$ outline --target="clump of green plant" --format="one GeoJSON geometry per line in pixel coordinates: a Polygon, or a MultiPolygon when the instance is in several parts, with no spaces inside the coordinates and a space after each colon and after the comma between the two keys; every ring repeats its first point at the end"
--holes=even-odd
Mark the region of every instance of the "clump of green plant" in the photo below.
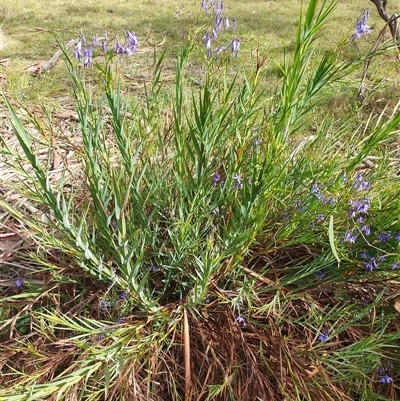
{"type": "Polygon", "coordinates": [[[65,54],[72,81],[79,123],[71,128],[73,137],[64,137],[61,150],[75,150],[74,165],[65,157],[54,173],[54,146],[43,131],[29,133],[6,98],[12,125],[22,151],[22,156],[3,145],[2,152],[19,181],[9,187],[25,198],[28,209],[0,199],[0,204],[29,235],[37,246],[19,254],[23,261],[18,271],[13,294],[3,298],[2,335],[4,339],[0,359],[3,369],[0,395],[9,401],[42,399],[129,400],[227,400],[318,400],[395,400],[398,394],[399,327],[395,309],[399,229],[392,216],[398,213],[396,178],[384,179],[391,170],[382,156],[381,166],[362,174],[357,169],[370,153],[390,140],[400,121],[397,110],[388,118],[371,119],[353,134],[346,123],[336,131],[327,117],[311,136],[306,130],[311,110],[324,94],[325,86],[334,84],[352,66],[340,64],[333,55],[322,56],[316,66],[310,66],[317,37],[335,4],[311,0],[297,34],[294,59],[287,57],[281,67],[282,81],[271,101],[261,90],[260,65],[230,81],[229,60],[205,70],[201,87],[189,90],[186,78],[187,64],[196,43],[190,41],[177,56],[174,94],[164,92],[162,77],[163,55],[154,57],[153,79],[137,102],[128,102],[121,91],[120,61],[107,54],[95,77],[103,96],[92,93],[92,73],[77,69],[76,61],[65,54]],[[43,159],[37,151],[44,147],[48,151],[43,159]],[[17,312],[15,302],[25,305],[17,312]],[[39,287],[37,277],[45,278],[39,287]]]}

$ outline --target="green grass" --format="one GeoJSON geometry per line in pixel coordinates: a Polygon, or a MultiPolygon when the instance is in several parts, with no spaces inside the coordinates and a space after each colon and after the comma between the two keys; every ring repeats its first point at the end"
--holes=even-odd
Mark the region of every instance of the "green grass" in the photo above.
{"type": "MultiPolygon", "coordinates": [[[[384,86],[376,85],[385,66],[394,64],[395,53],[390,48],[375,55],[368,79],[369,90],[364,104],[356,98],[363,63],[373,36],[359,41],[357,48],[347,41],[363,5],[309,1],[299,19],[300,2],[225,3],[227,15],[237,16],[241,47],[238,59],[225,51],[218,60],[206,58],[202,38],[210,20],[199,11],[199,4],[144,2],[135,7],[118,1],[108,13],[108,5],[54,3],[51,10],[32,2],[5,2],[3,30],[12,40],[4,55],[11,58],[1,106],[9,120],[2,125],[0,195],[2,292],[0,317],[1,353],[0,400],[293,400],[397,400],[400,394],[399,375],[399,258],[399,194],[397,140],[400,115],[392,98],[377,103],[384,86]],[[56,40],[77,38],[82,27],[88,37],[107,28],[111,47],[122,30],[134,29],[141,39],[138,53],[120,61],[119,54],[95,52],[95,65],[85,70],[62,45],[64,59],[53,70],[35,77],[20,71],[37,56],[50,57],[55,51],[56,40]],[[45,34],[21,32],[21,26],[49,29],[45,34]],[[66,20],[62,33],[57,21],[66,20]]],[[[214,43],[229,43],[233,35],[224,31],[214,43]]]]}

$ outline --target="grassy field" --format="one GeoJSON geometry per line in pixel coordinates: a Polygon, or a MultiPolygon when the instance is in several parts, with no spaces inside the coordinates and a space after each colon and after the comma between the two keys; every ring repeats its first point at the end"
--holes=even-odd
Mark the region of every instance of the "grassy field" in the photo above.
{"type": "MultiPolygon", "coordinates": [[[[371,1],[308,2],[288,1],[204,2],[185,2],[152,0],[139,2],[3,0],[0,9],[0,83],[3,96],[0,102],[0,401],[61,400],[174,400],[371,401],[400,399],[399,168],[399,53],[371,1]],[[353,38],[357,20],[368,6],[372,11],[366,23],[373,31],[360,38],[353,38]],[[210,55],[206,47],[207,34],[211,39],[210,55]],[[51,67],[46,63],[59,52],[51,67]]],[[[388,13],[397,13],[397,5],[389,3],[388,13]]]]}

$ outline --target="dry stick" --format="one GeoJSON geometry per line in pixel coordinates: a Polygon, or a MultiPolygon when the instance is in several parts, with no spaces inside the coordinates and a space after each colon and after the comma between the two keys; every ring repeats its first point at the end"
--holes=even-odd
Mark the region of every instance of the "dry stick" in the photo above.
{"type": "MultiPolygon", "coordinates": [[[[381,43],[383,41],[384,35],[388,27],[389,27],[394,41],[396,42],[399,40],[398,35],[393,32],[393,25],[396,27],[394,31],[397,31],[397,21],[400,17],[395,14],[387,19],[384,27],[379,33],[378,37],[375,42],[371,47],[369,52],[370,56],[366,60],[364,66],[361,82],[358,91],[358,95],[361,100],[364,100],[364,93],[366,88],[365,83],[367,72],[373,56],[373,54],[381,43]]],[[[400,51],[400,43],[397,43],[397,47],[398,47],[400,51]]]]}
{"type": "MultiPolygon", "coordinates": [[[[389,27],[394,41],[397,42],[400,38],[400,33],[398,27],[397,21],[398,17],[395,13],[390,18],[388,13],[386,10],[387,0],[370,0],[376,7],[379,14],[382,19],[386,22],[389,27]]],[[[400,43],[397,43],[397,47],[398,47],[400,51],[400,43]]]]}
{"type": "MultiPolygon", "coordinates": [[[[54,66],[62,55],[64,53],[63,52],[60,48],[51,58],[51,59],[46,62],[42,65],[37,68],[39,69],[31,73],[34,75],[38,75],[43,73],[49,70],[54,67],[54,66]]],[[[79,41],[75,39],[72,39],[65,45],[65,49],[68,50],[78,42],[79,41]]]]}
{"type": "Polygon", "coordinates": [[[184,336],[184,356],[185,378],[185,401],[190,401],[191,382],[191,378],[190,357],[190,340],[189,325],[187,315],[187,311],[188,310],[184,309],[184,336]]]}

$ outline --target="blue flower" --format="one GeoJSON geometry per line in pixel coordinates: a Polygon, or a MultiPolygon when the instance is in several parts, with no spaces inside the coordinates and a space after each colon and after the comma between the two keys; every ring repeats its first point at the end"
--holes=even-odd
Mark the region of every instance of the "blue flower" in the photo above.
{"type": "Polygon", "coordinates": [[[367,235],[371,234],[370,233],[370,227],[368,225],[364,225],[361,227],[361,231],[362,231],[367,235]]]}
{"type": "Polygon", "coordinates": [[[138,40],[134,32],[129,31],[126,33],[126,37],[128,44],[127,48],[133,53],[137,52],[138,40]]]}
{"type": "Polygon", "coordinates": [[[390,239],[392,235],[392,233],[380,233],[379,235],[378,233],[378,238],[380,242],[385,243],[387,243],[390,239]]]}
{"type": "Polygon", "coordinates": [[[240,189],[243,188],[243,185],[241,176],[239,174],[235,174],[233,177],[234,184],[233,187],[234,188],[240,189]]]}
{"type": "Polygon", "coordinates": [[[330,329],[326,328],[324,329],[323,329],[318,337],[318,340],[321,342],[325,342],[329,340],[329,333],[330,329]]]}
{"type": "Polygon", "coordinates": [[[247,326],[247,324],[245,320],[242,315],[238,315],[236,318],[237,323],[238,321],[239,326],[243,328],[247,326]]]}
{"type": "Polygon", "coordinates": [[[202,0],[201,7],[205,12],[207,16],[208,13],[208,8],[205,0],[202,0]]]}
{"type": "Polygon", "coordinates": [[[370,207],[370,199],[368,198],[364,198],[361,200],[354,200],[350,201],[350,205],[351,205],[349,214],[351,218],[355,218],[357,214],[366,214],[370,207]]]}
{"type": "Polygon", "coordinates": [[[115,47],[115,53],[120,54],[124,54],[125,52],[124,46],[120,44],[119,40],[118,39],[117,37],[117,41],[115,47]]]}
{"type": "Polygon", "coordinates": [[[378,262],[374,257],[370,257],[367,262],[363,262],[364,266],[368,272],[373,272],[374,269],[378,267],[379,263],[378,262]]]}
{"type": "Polygon", "coordinates": [[[120,292],[119,297],[121,299],[125,299],[129,296],[128,295],[125,291],[121,291],[123,292],[120,292]]]}
{"type": "Polygon", "coordinates": [[[354,231],[348,230],[345,235],[344,241],[347,242],[354,244],[355,243],[358,236],[354,231]]]}
{"type": "Polygon", "coordinates": [[[355,31],[353,35],[353,38],[359,39],[366,35],[371,33],[372,31],[370,27],[366,25],[366,21],[369,17],[370,12],[367,8],[367,10],[364,10],[360,18],[357,20],[356,25],[355,31]]]}
{"type": "Polygon", "coordinates": [[[82,44],[80,40],[75,47],[74,50],[74,57],[79,61],[81,60],[82,54],[82,44]]]}
{"type": "Polygon", "coordinates": [[[231,52],[235,54],[235,58],[239,57],[238,56],[239,49],[240,45],[240,40],[236,38],[234,38],[231,43],[231,52]]]}
{"type": "Polygon", "coordinates": [[[359,173],[355,178],[355,180],[353,184],[353,189],[355,189],[357,191],[369,191],[370,189],[370,183],[364,180],[363,176],[359,173]]]}
{"type": "Polygon", "coordinates": [[[313,184],[312,188],[311,189],[311,194],[315,195],[320,203],[321,203],[325,204],[327,200],[326,199],[325,195],[321,192],[321,185],[319,184],[313,184]]]}
{"type": "Polygon", "coordinates": [[[210,57],[211,57],[211,38],[208,33],[202,38],[205,40],[205,45],[207,52],[207,56],[210,57]]]}
{"type": "Polygon", "coordinates": [[[18,278],[15,282],[15,286],[17,289],[21,289],[23,284],[23,280],[22,280],[18,278]]]}
{"type": "Polygon", "coordinates": [[[215,186],[219,183],[221,182],[221,175],[217,172],[216,171],[213,175],[212,185],[213,184],[215,186]]]}
{"type": "Polygon", "coordinates": [[[83,54],[83,61],[84,67],[89,67],[92,63],[93,62],[92,57],[92,50],[90,46],[89,48],[85,48],[83,54]]]}
{"type": "Polygon", "coordinates": [[[215,27],[217,32],[219,32],[221,30],[222,26],[222,18],[218,17],[217,17],[216,21],[216,25],[215,27]]]}
{"type": "Polygon", "coordinates": [[[380,378],[379,381],[380,383],[385,384],[389,384],[394,380],[387,374],[386,374],[380,378]]]}

